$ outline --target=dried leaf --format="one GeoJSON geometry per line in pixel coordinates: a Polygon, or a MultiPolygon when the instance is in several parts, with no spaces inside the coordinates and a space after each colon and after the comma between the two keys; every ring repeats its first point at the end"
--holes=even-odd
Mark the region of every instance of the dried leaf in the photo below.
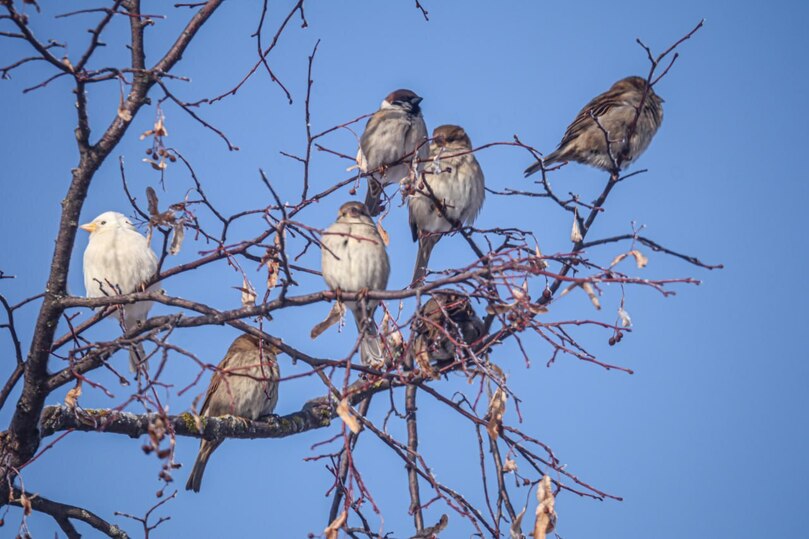
{"type": "Polygon", "coordinates": [[[359,423],[350,410],[347,399],[343,398],[338,405],[336,411],[337,414],[354,434],[358,434],[361,428],[359,423]]]}
{"type": "Polygon", "coordinates": [[[539,268],[542,270],[547,269],[548,265],[548,264],[544,259],[542,253],[538,244],[536,244],[535,250],[535,254],[539,268]]]}
{"type": "Polygon", "coordinates": [[[244,307],[254,306],[256,299],[256,293],[254,289],[247,279],[243,276],[243,286],[238,289],[242,292],[241,297],[241,302],[244,307]]]}
{"type": "Polygon", "coordinates": [[[73,409],[76,407],[78,400],[82,393],[82,381],[79,379],[74,387],[68,391],[64,399],[64,403],[68,408],[73,409]]]}
{"type": "Polygon", "coordinates": [[[267,278],[267,286],[268,290],[272,290],[276,286],[278,279],[280,266],[280,262],[276,259],[271,259],[267,264],[268,275],[267,278]]]}
{"type": "Polygon", "coordinates": [[[633,250],[629,252],[635,259],[638,268],[644,268],[648,263],[648,258],[644,255],[638,250],[633,250]]]}
{"type": "Polygon", "coordinates": [[[618,255],[617,255],[612,261],[609,267],[611,268],[618,264],[619,263],[625,258],[628,256],[628,253],[622,253],[618,255]]]}
{"type": "Polygon", "coordinates": [[[180,252],[184,238],[184,219],[179,219],[174,223],[174,227],[172,242],[169,251],[171,255],[176,255],[180,252]]]}
{"type": "Polygon", "coordinates": [[[527,509],[527,504],[522,510],[515,518],[512,523],[509,530],[510,532],[510,539],[524,539],[521,526],[522,520],[525,514],[527,509]]]}
{"type": "Polygon", "coordinates": [[[518,467],[516,461],[510,457],[507,457],[505,462],[503,466],[503,471],[504,473],[508,473],[513,471],[517,471],[518,467]]]}
{"type": "Polygon", "coordinates": [[[148,204],[148,210],[151,218],[157,218],[159,214],[158,198],[154,189],[150,185],[146,189],[146,193],[148,204]]]}
{"type": "Polygon", "coordinates": [[[538,505],[536,511],[536,520],[533,535],[534,539],[545,539],[546,535],[554,530],[557,520],[557,516],[554,509],[555,501],[551,488],[551,482],[550,477],[546,475],[540,481],[537,492],[537,497],[538,505]]]}
{"type": "Polygon", "coordinates": [[[147,158],[143,158],[143,162],[149,163],[152,167],[153,169],[158,170],[163,170],[167,168],[167,164],[164,159],[162,159],[158,162],[147,158]]]}
{"type": "Polygon", "coordinates": [[[432,379],[439,379],[439,374],[433,367],[430,361],[429,344],[427,336],[420,335],[416,339],[413,346],[413,353],[417,364],[422,374],[432,379]]]}
{"type": "Polygon", "coordinates": [[[620,317],[622,327],[631,327],[632,323],[631,318],[627,312],[623,308],[619,308],[618,313],[619,319],[620,317]]]}
{"type": "Polygon", "coordinates": [[[400,330],[393,320],[388,311],[386,309],[381,325],[382,330],[381,332],[385,337],[388,345],[396,349],[402,346],[403,342],[403,336],[400,330]]]}
{"type": "Polygon", "coordinates": [[[385,246],[387,246],[390,244],[390,240],[389,236],[387,232],[384,228],[382,224],[382,220],[381,218],[377,221],[376,226],[377,230],[385,246]]]}
{"type": "Polygon", "coordinates": [[[117,113],[118,117],[122,120],[127,122],[132,120],[132,115],[130,111],[123,107],[123,104],[118,108],[117,113]]]}
{"type": "Polygon", "coordinates": [[[576,211],[574,211],[574,216],[572,228],[571,232],[570,237],[571,242],[577,243],[582,241],[583,237],[580,230],[579,224],[578,215],[576,211]]]}
{"type": "Polygon", "coordinates": [[[597,310],[600,310],[601,308],[600,302],[596,294],[592,285],[588,282],[583,282],[580,286],[586,293],[590,299],[592,303],[597,310]]]}
{"type": "Polygon", "coordinates": [[[345,316],[345,307],[343,303],[338,301],[333,304],[328,316],[324,320],[313,327],[310,333],[310,338],[315,339],[316,338],[329,328],[340,321],[345,316]]]}
{"type": "Polygon", "coordinates": [[[499,436],[499,432],[505,410],[507,395],[502,388],[498,387],[490,401],[488,409],[489,420],[486,428],[491,438],[496,440],[499,436]]]}
{"type": "Polygon", "coordinates": [[[29,497],[23,492],[20,497],[20,504],[23,509],[25,516],[30,516],[32,512],[32,505],[29,497]]]}
{"type": "Polygon", "coordinates": [[[334,519],[324,531],[324,535],[325,539],[338,539],[339,530],[347,520],[347,513],[344,509],[344,511],[334,519]]]}
{"type": "Polygon", "coordinates": [[[163,137],[168,136],[167,130],[164,124],[164,116],[162,112],[158,113],[158,118],[154,126],[154,135],[157,137],[163,137]]]}

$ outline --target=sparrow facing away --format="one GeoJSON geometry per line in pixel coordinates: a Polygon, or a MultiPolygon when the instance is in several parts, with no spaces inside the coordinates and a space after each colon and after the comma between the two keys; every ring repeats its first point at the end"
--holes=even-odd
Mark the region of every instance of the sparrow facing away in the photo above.
{"type": "Polygon", "coordinates": [[[484,335],[484,323],[475,312],[468,297],[461,293],[449,290],[434,291],[432,298],[421,307],[411,326],[413,338],[413,352],[419,366],[428,373],[432,371],[431,363],[444,364],[453,362],[459,354],[460,349],[459,345],[475,343],[484,335]]]}
{"type": "MultiPolygon", "coordinates": [[[[88,245],[84,252],[83,269],[86,297],[91,298],[127,294],[142,290],[142,286],[155,275],[158,267],[158,260],[144,236],[138,232],[132,224],[122,213],[109,211],[101,214],[89,223],[81,225],[80,228],[90,233],[88,245]]],[[[128,330],[135,328],[146,319],[152,305],[152,301],[144,301],[122,306],[124,327],[128,330]]],[[[147,370],[149,366],[144,362],[146,355],[141,342],[130,348],[129,361],[130,370],[135,373],[147,370]]],[[[160,289],[160,283],[153,283],[146,291],[155,291],[160,289]]]]}
{"type": "Polygon", "coordinates": [[[408,196],[409,218],[413,241],[418,241],[419,245],[412,282],[416,282],[425,276],[431,252],[443,233],[450,231],[457,225],[472,225],[483,205],[485,194],[484,175],[474,155],[469,137],[459,125],[443,125],[434,129],[428,162],[422,175],[424,186],[417,182],[415,193],[408,196]],[[443,212],[437,207],[435,201],[441,204],[443,212]]]}
{"type": "MultiPolygon", "coordinates": [[[[280,375],[275,348],[250,334],[243,334],[234,340],[218,367],[212,378],[200,413],[200,417],[216,417],[229,415],[252,420],[271,414],[274,410],[278,399],[278,387],[280,375]]],[[[221,444],[222,440],[210,440],[202,439],[197,457],[186,485],[186,490],[199,491],[207,462],[214,450],[221,444]]]]}
{"type": "MultiPolygon", "coordinates": [[[[563,161],[574,161],[596,167],[611,172],[615,168],[608,149],[605,134],[590,114],[596,117],[609,136],[611,150],[619,169],[633,162],[645,151],[662,122],[663,114],[662,106],[663,100],[654,92],[645,79],[635,76],[631,76],[616,82],[609,90],[590,101],[578,114],[576,118],[567,129],[557,149],[543,159],[544,166],[563,161]],[[642,100],[643,106],[634,131],[628,143],[627,136],[642,100]]],[[[526,177],[540,170],[541,165],[539,161],[525,170],[526,177]]]]}
{"type": "MultiPolygon", "coordinates": [[[[346,292],[359,292],[365,290],[386,290],[390,269],[389,260],[384,243],[365,205],[359,202],[353,201],[342,205],[338,213],[337,220],[325,230],[321,238],[322,248],[322,276],[331,290],[340,290],[346,292]]],[[[366,299],[360,302],[348,301],[344,304],[352,311],[359,333],[365,335],[361,342],[360,353],[362,363],[367,366],[375,366],[385,362],[372,316],[379,302],[371,299],[366,299]]]]}
{"type": "MultiPolygon", "coordinates": [[[[357,163],[361,171],[366,173],[380,169],[368,177],[368,189],[365,202],[371,216],[380,214],[382,190],[388,184],[397,183],[410,176],[412,159],[404,157],[415,152],[415,158],[422,162],[427,156],[427,129],[421,113],[420,104],[423,98],[406,89],[399,89],[389,94],[382,102],[379,110],[371,116],[361,137],[357,158],[357,163]],[[404,162],[392,165],[404,158],[404,162]]],[[[416,164],[417,176],[422,164],[416,164]]]]}

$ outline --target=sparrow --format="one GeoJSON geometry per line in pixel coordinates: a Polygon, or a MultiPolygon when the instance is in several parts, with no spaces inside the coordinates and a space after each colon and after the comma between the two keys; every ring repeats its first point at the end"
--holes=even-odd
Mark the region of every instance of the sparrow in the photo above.
{"type": "MultiPolygon", "coordinates": [[[[330,289],[346,292],[358,292],[370,290],[386,290],[390,269],[389,260],[384,243],[365,205],[359,202],[352,201],[343,204],[339,210],[337,220],[325,230],[321,238],[322,248],[322,275],[330,289]]],[[[345,305],[353,314],[358,331],[363,336],[360,346],[360,356],[364,366],[378,366],[385,363],[384,356],[379,340],[373,318],[374,311],[378,305],[378,300],[364,299],[358,302],[348,300],[345,305]]]]}
{"type": "Polygon", "coordinates": [[[609,90],[590,101],[580,112],[567,129],[557,149],[525,170],[526,177],[537,172],[540,168],[557,162],[574,161],[596,167],[611,172],[633,162],[646,150],[663,120],[662,100],[642,77],[630,76],[615,83],[609,90]],[[627,137],[642,101],[643,105],[633,133],[627,142],[627,137]],[[608,135],[600,128],[592,116],[596,117],[608,135]],[[611,143],[608,151],[607,135],[611,143]],[[614,165],[609,149],[615,159],[614,165]]]}
{"type": "MultiPolygon", "coordinates": [[[[229,415],[251,420],[255,420],[268,415],[274,411],[278,398],[278,388],[280,373],[274,347],[249,334],[243,334],[233,341],[219,365],[211,380],[199,416],[204,417],[215,417],[229,415]]],[[[210,440],[202,439],[197,457],[186,485],[186,490],[199,491],[207,462],[214,450],[221,444],[222,440],[210,440]]]]}
{"type": "Polygon", "coordinates": [[[434,130],[427,164],[422,175],[423,181],[415,186],[415,192],[408,196],[409,218],[413,241],[418,241],[418,251],[412,280],[414,284],[425,275],[432,250],[443,234],[459,226],[472,224],[480,211],[485,197],[485,187],[483,171],[473,153],[470,139],[462,127],[454,125],[442,125],[434,130]]]}
{"type": "MultiPolygon", "coordinates": [[[[143,290],[143,285],[153,278],[158,268],[158,259],[150,247],[146,238],[138,232],[131,222],[121,213],[109,211],[101,214],[89,223],[84,224],[79,227],[90,233],[89,241],[83,255],[83,273],[87,298],[121,295],[143,290]]],[[[122,305],[123,315],[123,324],[126,330],[131,330],[146,320],[152,305],[152,301],[142,301],[132,304],[122,305]]],[[[141,342],[130,347],[129,356],[129,364],[131,372],[139,374],[148,369],[145,359],[146,355],[141,342]]],[[[147,292],[160,290],[160,282],[149,285],[147,292]]]]}
{"type": "Polygon", "coordinates": [[[379,109],[370,118],[361,137],[357,157],[357,164],[363,173],[373,172],[368,178],[368,188],[365,202],[371,216],[380,214],[382,190],[388,184],[397,183],[409,177],[415,156],[417,173],[421,168],[419,161],[423,161],[427,156],[427,131],[420,107],[423,98],[406,89],[400,89],[391,93],[383,100],[379,109]]]}
{"type": "Polygon", "coordinates": [[[431,299],[421,307],[411,326],[411,333],[413,340],[412,350],[418,365],[426,372],[436,374],[429,363],[445,364],[453,362],[460,353],[463,345],[473,344],[484,335],[484,323],[475,312],[468,297],[461,293],[450,290],[434,291],[431,299]]]}

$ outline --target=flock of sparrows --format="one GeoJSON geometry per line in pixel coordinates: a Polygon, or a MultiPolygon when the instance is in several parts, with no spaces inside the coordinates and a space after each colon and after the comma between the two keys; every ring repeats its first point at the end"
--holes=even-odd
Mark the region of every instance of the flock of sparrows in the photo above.
{"type": "MultiPolygon", "coordinates": [[[[432,250],[443,235],[475,221],[484,201],[484,176],[465,130],[456,124],[437,127],[429,140],[420,105],[423,98],[404,88],[390,93],[367,123],[359,145],[356,163],[369,180],[365,204],[353,200],[342,205],[335,222],[322,233],[321,244],[323,278],[331,290],[349,292],[386,289],[390,272],[390,264],[384,242],[373,218],[382,211],[385,185],[400,184],[407,197],[411,230],[418,247],[412,282],[414,286],[425,277],[432,250]]],[[[553,163],[575,161],[616,173],[621,167],[634,161],[648,146],[662,120],[662,101],[643,77],[629,77],[618,81],[606,92],[593,99],[580,112],[567,129],[557,149],[525,170],[526,177],[553,163]]],[[[158,259],[146,240],[123,214],[107,211],[81,227],[91,234],[84,256],[84,280],[88,298],[160,290],[160,282],[152,282],[158,267],[158,259]]],[[[274,347],[246,333],[233,342],[214,373],[199,415],[210,418],[227,414],[252,420],[272,413],[278,398],[279,370],[274,347]]],[[[466,298],[438,293],[422,309],[423,319],[432,321],[431,327],[452,326],[465,342],[473,342],[482,335],[483,327],[466,298]]],[[[360,359],[365,366],[385,365],[384,341],[378,336],[373,316],[379,302],[362,296],[362,300],[345,302],[355,319],[360,338],[360,359]]],[[[414,325],[419,351],[430,350],[433,361],[445,361],[455,356],[452,343],[421,336],[432,334],[418,323],[414,325]]],[[[199,491],[207,460],[221,441],[203,440],[186,489],[199,491]]],[[[152,302],[144,301],[120,306],[121,320],[125,330],[136,328],[148,315],[152,302]]],[[[130,369],[139,376],[148,369],[144,348],[138,343],[130,347],[130,369]]]]}

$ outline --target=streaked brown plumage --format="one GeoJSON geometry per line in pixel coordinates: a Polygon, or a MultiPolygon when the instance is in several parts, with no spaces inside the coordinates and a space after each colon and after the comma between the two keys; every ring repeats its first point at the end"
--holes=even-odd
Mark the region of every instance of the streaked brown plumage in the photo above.
{"type": "Polygon", "coordinates": [[[455,125],[441,125],[434,130],[429,156],[430,162],[426,163],[422,177],[424,184],[423,188],[416,184],[416,192],[408,197],[409,218],[413,240],[418,241],[419,245],[412,282],[416,283],[425,275],[432,250],[444,233],[452,230],[456,223],[462,226],[472,224],[480,211],[485,197],[485,184],[483,172],[473,153],[470,139],[462,127],[455,125]],[[443,211],[436,207],[435,200],[441,203],[443,211]]]}
{"type": "Polygon", "coordinates": [[[444,364],[453,362],[460,353],[460,348],[456,343],[472,344],[480,339],[484,334],[484,324],[475,312],[468,297],[460,292],[439,290],[433,293],[432,298],[422,306],[411,327],[413,338],[413,353],[420,368],[427,372],[433,372],[430,364],[444,364]]]}
{"type": "MultiPolygon", "coordinates": [[[[392,165],[409,154],[417,153],[416,159],[423,162],[428,152],[426,141],[428,132],[419,106],[423,98],[409,89],[400,89],[391,93],[383,100],[379,109],[368,121],[361,137],[357,158],[357,164],[362,172],[378,171],[368,178],[368,189],[365,203],[371,216],[376,216],[381,210],[381,197],[384,186],[393,183],[397,183],[410,176],[411,166],[410,159],[396,165],[392,165]]],[[[417,173],[422,167],[420,163],[416,165],[417,173]]]]}
{"type": "MultiPolygon", "coordinates": [[[[389,261],[385,245],[365,205],[359,202],[352,201],[342,205],[338,213],[337,220],[325,230],[321,238],[322,247],[322,275],[330,289],[348,292],[359,292],[365,290],[386,290],[390,269],[389,261]]],[[[373,318],[374,312],[379,302],[371,299],[367,299],[363,302],[346,301],[345,305],[353,312],[359,334],[365,333],[366,337],[361,342],[360,353],[363,364],[376,366],[384,360],[373,318]]]]}
{"type": "MultiPolygon", "coordinates": [[[[280,375],[275,349],[270,345],[249,334],[243,334],[233,341],[213,376],[200,412],[201,417],[215,417],[229,415],[254,420],[272,413],[278,400],[278,382],[280,375]]],[[[221,444],[222,440],[208,441],[202,438],[198,455],[186,485],[186,490],[199,491],[207,462],[214,450],[221,444]]]]}
{"type": "MultiPolygon", "coordinates": [[[[608,149],[605,135],[591,115],[595,116],[609,135],[611,150],[619,169],[624,167],[638,158],[647,148],[663,120],[662,100],[647,83],[645,79],[635,76],[631,76],[616,82],[609,90],[590,101],[578,114],[576,118],[567,129],[557,149],[542,159],[545,166],[564,161],[574,161],[596,167],[611,172],[615,168],[608,149]],[[642,100],[644,102],[633,133],[627,142],[628,135],[642,100]]],[[[538,162],[525,169],[525,175],[528,176],[540,170],[541,166],[538,162]]]]}

